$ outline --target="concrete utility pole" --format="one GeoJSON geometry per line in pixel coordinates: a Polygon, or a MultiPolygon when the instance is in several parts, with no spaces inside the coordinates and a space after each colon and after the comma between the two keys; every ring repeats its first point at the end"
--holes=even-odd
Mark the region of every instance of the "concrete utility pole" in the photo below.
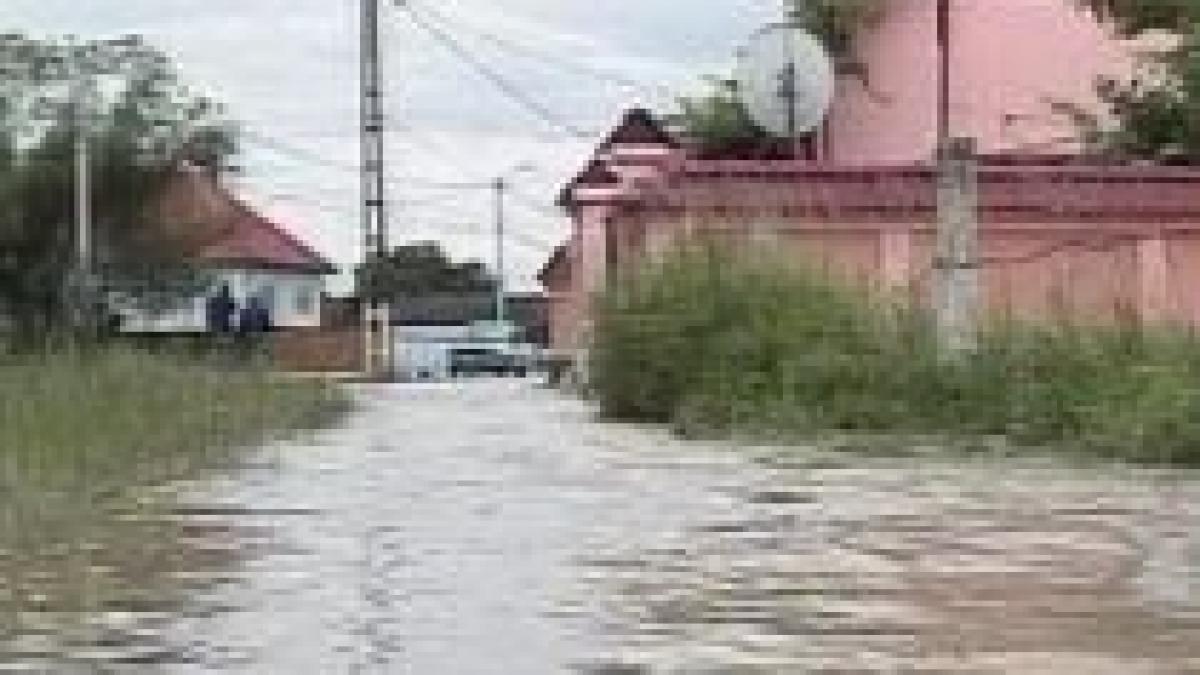
{"type": "Polygon", "coordinates": [[[495,319],[498,328],[506,321],[505,265],[505,242],[504,238],[505,218],[505,206],[504,202],[507,183],[505,178],[501,177],[492,182],[495,194],[496,275],[495,292],[495,319]]]}
{"type": "Polygon", "coordinates": [[[74,295],[76,328],[82,329],[86,327],[90,318],[91,262],[92,258],[91,251],[92,212],[91,205],[89,144],[88,131],[85,119],[86,115],[82,110],[83,103],[81,99],[76,99],[75,140],[75,162],[76,250],[74,295]]]}
{"type": "Polygon", "coordinates": [[[937,125],[939,142],[943,144],[948,141],[952,133],[950,119],[951,75],[951,55],[952,5],[951,0],[938,0],[937,9],[936,28],[938,47],[938,98],[937,125]]]}
{"type": "Polygon", "coordinates": [[[93,303],[96,299],[92,297],[93,285],[93,229],[89,139],[90,129],[90,86],[81,57],[82,47],[75,47],[72,55],[71,110],[74,135],[75,165],[74,177],[75,181],[75,262],[70,288],[71,318],[75,329],[81,331],[89,327],[92,317],[93,303]]]}
{"type": "Polygon", "coordinates": [[[510,184],[509,180],[514,175],[533,172],[536,168],[533,164],[522,163],[513,167],[503,174],[491,181],[490,186],[494,193],[495,223],[496,269],[495,304],[494,315],[498,328],[507,320],[506,295],[506,261],[505,250],[506,246],[505,233],[506,222],[505,201],[510,184]]]}
{"type": "Polygon", "coordinates": [[[978,181],[974,139],[953,137],[940,145],[938,153],[937,216],[937,248],[935,262],[936,283],[934,300],[939,341],[946,354],[952,356],[974,349],[976,345],[976,325],[979,309],[978,181]]]}
{"type": "MultiPolygon", "coordinates": [[[[778,75],[779,86],[779,97],[787,108],[787,135],[790,146],[793,152],[798,142],[796,130],[796,110],[798,93],[796,85],[797,73],[797,66],[793,52],[789,49],[789,57],[787,63],[778,75]]],[[[794,27],[803,27],[803,15],[796,7],[788,8],[786,2],[784,10],[787,24],[794,27]]]]}
{"type": "MultiPolygon", "coordinates": [[[[385,204],[385,149],[379,14],[379,0],[362,0],[362,19],[361,56],[362,130],[361,137],[364,261],[367,265],[384,263],[388,253],[388,228],[385,204]]],[[[364,374],[369,377],[389,378],[393,371],[393,346],[390,327],[390,304],[374,294],[364,299],[364,374]]]]}

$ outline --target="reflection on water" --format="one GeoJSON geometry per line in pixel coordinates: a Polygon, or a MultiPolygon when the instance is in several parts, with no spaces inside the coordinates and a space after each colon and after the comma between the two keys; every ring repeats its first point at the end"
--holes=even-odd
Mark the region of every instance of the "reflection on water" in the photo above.
{"type": "Polygon", "coordinates": [[[607,595],[625,633],[624,649],[650,672],[790,672],[828,669],[941,672],[1193,672],[1200,668],[1200,563],[1196,529],[1200,515],[1194,481],[1031,465],[1027,462],[981,463],[953,466],[862,460],[854,468],[808,469],[802,465],[759,472],[752,480],[772,486],[763,491],[750,490],[738,516],[692,527],[687,550],[636,548],[598,563],[599,594],[607,595]],[[774,485],[792,486],[785,496],[774,485]]]}
{"type": "Polygon", "coordinates": [[[52,537],[37,528],[0,526],[23,543],[0,552],[0,603],[5,607],[0,668],[21,664],[65,672],[127,667],[133,672],[341,673],[552,673],[1039,672],[1072,673],[1200,672],[1200,480],[1196,473],[1075,466],[1014,459],[924,460],[684,443],[657,431],[594,424],[584,405],[514,383],[476,383],[466,387],[422,386],[364,389],[362,412],[312,444],[271,448],[258,465],[175,489],[173,498],[109,505],[52,537]]]}
{"type": "Polygon", "coordinates": [[[111,499],[94,503],[50,499],[29,508],[29,503],[6,502],[0,565],[0,669],[94,672],[104,666],[149,664],[184,659],[176,647],[160,641],[165,628],[181,613],[219,611],[204,599],[226,581],[239,563],[262,552],[268,535],[233,523],[211,526],[173,515],[168,494],[159,493],[144,499],[111,499]]]}

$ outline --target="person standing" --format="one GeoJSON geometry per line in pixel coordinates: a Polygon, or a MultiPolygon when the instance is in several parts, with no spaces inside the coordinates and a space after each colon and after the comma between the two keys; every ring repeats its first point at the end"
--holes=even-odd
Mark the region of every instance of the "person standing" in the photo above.
{"type": "Polygon", "coordinates": [[[238,314],[238,324],[237,335],[243,354],[249,357],[255,350],[255,346],[261,342],[272,329],[270,311],[268,306],[262,297],[256,295],[249,298],[238,314]]]}
{"type": "Polygon", "coordinates": [[[236,304],[232,296],[231,290],[228,284],[223,284],[218,293],[209,298],[206,307],[208,331],[215,335],[228,335],[232,329],[232,320],[236,310],[236,304]]]}

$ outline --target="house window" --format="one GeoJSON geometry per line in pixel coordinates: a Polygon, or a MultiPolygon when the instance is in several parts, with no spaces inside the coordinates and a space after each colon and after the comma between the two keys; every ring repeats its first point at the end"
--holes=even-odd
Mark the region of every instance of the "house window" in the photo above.
{"type": "Polygon", "coordinates": [[[310,314],[314,311],[315,301],[315,293],[313,288],[307,284],[297,286],[294,298],[294,309],[297,314],[310,314]]]}

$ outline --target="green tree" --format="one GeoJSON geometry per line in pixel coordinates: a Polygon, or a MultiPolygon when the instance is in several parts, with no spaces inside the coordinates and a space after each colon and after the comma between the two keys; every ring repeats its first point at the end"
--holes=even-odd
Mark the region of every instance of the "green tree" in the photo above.
{"type": "Polygon", "coordinates": [[[822,42],[834,60],[839,73],[853,75],[866,79],[866,68],[856,49],[856,41],[863,31],[878,23],[882,19],[890,0],[790,0],[788,7],[791,20],[806,28],[822,42]]]}
{"type": "Polygon", "coordinates": [[[761,145],[770,139],[770,135],[755,123],[738,95],[736,82],[710,78],[708,92],[696,96],[682,97],[679,101],[681,111],[679,119],[686,133],[702,150],[718,153],[736,149],[761,145]]]}
{"type": "Polygon", "coordinates": [[[1112,25],[1123,36],[1136,37],[1154,33],[1174,35],[1169,45],[1152,55],[1131,80],[1108,79],[1101,82],[1099,92],[1118,124],[1107,126],[1085,116],[1083,120],[1093,143],[1132,156],[1158,159],[1174,157],[1200,158],[1200,0],[1078,0],[1101,20],[1112,25]]]}
{"type": "Polygon", "coordinates": [[[1131,36],[1150,31],[1157,30],[1179,33],[1189,32],[1200,16],[1200,0],[1077,0],[1101,19],[1113,23],[1121,34],[1131,36]]]}
{"type": "MultiPolygon", "coordinates": [[[[883,16],[888,0],[790,0],[786,19],[811,31],[829,51],[838,73],[859,78],[865,86],[869,86],[866,66],[856,51],[856,40],[861,31],[875,25],[883,16]]],[[[770,135],[756,125],[740,100],[735,83],[719,78],[710,78],[709,92],[680,99],[680,120],[686,132],[703,150],[717,152],[762,146],[770,140],[770,135]]]]}
{"type": "Polygon", "coordinates": [[[234,132],[215,103],[180,83],[168,58],[135,36],[103,41],[39,40],[15,34],[0,36],[0,301],[23,328],[38,332],[63,322],[74,258],[75,146],[81,128],[89,139],[93,219],[98,271],[114,289],[159,289],[178,284],[187,274],[182,243],[158,218],[153,207],[165,186],[184,161],[218,167],[235,151],[234,132]]]}
{"type": "Polygon", "coordinates": [[[492,294],[496,289],[496,279],[483,264],[475,261],[457,263],[451,260],[437,243],[421,242],[394,248],[382,261],[360,265],[356,271],[358,296],[366,298],[373,297],[394,300],[400,298],[445,294],[468,295],[492,294]]]}

